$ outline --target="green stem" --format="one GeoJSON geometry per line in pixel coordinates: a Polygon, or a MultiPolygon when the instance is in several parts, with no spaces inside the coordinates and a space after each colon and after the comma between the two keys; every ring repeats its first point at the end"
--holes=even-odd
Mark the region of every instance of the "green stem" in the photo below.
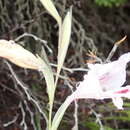
{"type": "MultiPolygon", "coordinates": [[[[49,118],[48,129],[51,130],[52,120],[52,112],[53,104],[53,100],[51,100],[49,104],[50,105],[49,112],[49,118]]],[[[53,97],[53,99],[54,99],[54,98],[53,97]]]]}
{"type": "Polygon", "coordinates": [[[64,114],[68,107],[71,103],[73,101],[74,97],[72,95],[68,97],[67,98],[65,101],[60,107],[56,113],[53,119],[52,126],[51,130],[57,130],[58,127],[61,121],[64,114]]]}
{"type": "MultiPolygon", "coordinates": [[[[54,84],[53,93],[51,96],[50,98],[49,96],[49,117],[48,130],[52,130],[52,115],[53,105],[54,99],[55,91],[57,84],[58,80],[58,76],[60,72],[58,69],[56,79],[54,84]]],[[[59,47],[61,39],[60,40],[61,35],[61,31],[62,21],[61,21],[57,24],[59,24],[59,36],[58,43],[59,43],[58,47],[58,51],[59,51],[59,47]]]]}
{"type": "Polygon", "coordinates": [[[52,71],[48,68],[45,68],[45,72],[43,69],[42,71],[44,75],[47,86],[47,91],[49,99],[49,115],[48,119],[49,117],[48,121],[49,119],[48,123],[47,127],[48,126],[47,130],[51,130],[52,120],[52,112],[54,99],[55,87],[53,78],[53,74],[52,76],[51,73],[48,71],[52,71]]]}

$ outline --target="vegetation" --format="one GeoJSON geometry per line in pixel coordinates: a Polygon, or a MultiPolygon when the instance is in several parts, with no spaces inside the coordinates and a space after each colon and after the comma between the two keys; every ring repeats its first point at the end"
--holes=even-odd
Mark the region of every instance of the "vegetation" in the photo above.
{"type": "Polygon", "coordinates": [[[100,6],[108,7],[119,6],[125,4],[125,2],[128,0],[95,0],[96,4],[100,6]]]}
{"type": "MultiPolygon", "coordinates": [[[[0,67],[0,123],[1,121],[0,130],[4,129],[11,130],[15,129],[34,130],[45,130],[47,127],[48,116],[51,125],[49,126],[51,129],[52,122],[51,118],[54,119],[54,116],[67,97],[75,90],[78,83],[83,80],[84,73],[85,75],[88,69],[87,64],[89,62],[94,62],[94,58],[90,56],[90,52],[100,58],[104,63],[115,42],[127,35],[125,42],[116,48],[117,50],[112,58],[112,61],[116,59],[124,53],[130,51],[130,31],[129,27],[130,25],[129,18],[130,6],[130,1],[126,0],[95,0],[95,2],[91,0],[52,0],[59,15],[49,15],[53,13],[45,5],[45,9],[39,0],[0,0],[0,39],[13,40],[18,44],[35,55],[39,55],[42,58],[35,57],[41,60],[45,61],[44,70],[39,72],[35,70],[23,69],[9,62],[7,62],[1,58],[0,67]],[[71,5],[73,5],[72,10],[72,30],[70,42],[70,46],[68,47],[68,53],[64,52],[63,44],[58,43],[59,39],[60,29],[61,29],[66,16],[71,16],[71,5]],[[62,64],[59,67],[59,71],[57,74],[57,63],[62,64]],[[57,61],[57,54],[61,61],[57,61]],[[52,77],[47,77],[49,72],[52,77]],[[48,100],[54,100],[54,104],[48,100]],[[52,85],[49,83],[51,78],[52,82],[52,85]],[[45,85],[47,81],[50,86],[45,85]],[[56,81],[57,76],[60,79],[56,81]],[[56,95],[51,97],[52,93],[56,95]],[[49,117],[49,111],[52,113],[49,117]],[[66,55],[66,59],[62,58],[66,55]],[[52,89],[52,86],[57,89],[52,89]],[[57,82],[54,84],[53,80],[57,82]],[[49,106],[53,106],[53,109],[49,106]],[[64,61],[64,66],[62,66],[64,61]]],[[[58,130],[70,130],[77,127],[81,130],[97,130],[101,129],[108,130],[130,130],[130,110],[129,112],[130,105],[129,100],[126,100],[124,106],[125,109],[122,111],[115,108],[111,102],[111,100],[107,100],[99,101],[101,100],[79,100],[78,103],[72,103],[67,110],[59,126],[58,130]]],[[[62,31],[62,36],[70,33],[67,33],[66,25],[64,33],[62,31]]],[[[128,69],[127,81],[129,84],[129,66],[128,69]]],[[[56,123],[53,120],[53,125],[56,123]]],[[[20,52],[16,50],[17,54],[20,52]]],[[[66,42],[63,39],[62,42],[66,42]]],[[[9,54],[8,58],[10,58],[9,54]]]]}

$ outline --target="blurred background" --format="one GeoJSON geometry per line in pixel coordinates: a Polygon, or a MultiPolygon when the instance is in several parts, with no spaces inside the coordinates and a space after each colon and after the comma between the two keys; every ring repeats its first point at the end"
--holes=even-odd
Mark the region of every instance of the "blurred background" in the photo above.
{"type": "MultiPolygon", "coordinates": [[[[115,43],[126,35],[127,39],[122,43],[120,45],[112,58],[114,60],[124,53],[130,51],[130,0],[53,0],[53,1],[63,19],[70,6],[72,6],[73,17],[72,22],[72,31],[70,44],[64,66],[70,69],[73,68],[83,68],[87,69],[87,62],[92,59],[87,55],[89,51],[93,52],[104,61],[105,61],[115,43]]],[[[32,53],[42,55],[42,48],[44,47],[49,59],[50,63],[56,64],[57,60],[58,31],[58,26],[56,22],[48,13],[41,4],[39,0],[0,0],[0,39],[14,40],[25,48],[31,51],[32,53]],[[52,51],[51,53],[42,41],[40,39],[46,40],[48,46],[52,51]],[[16,39],[22,36],[19,40],[16,39]],[[38,39],[34,39],[36,36],[38,39]]],[[[27,95],[16,82],[4,60],[1,57],[0,62],[0,130],[44,130],[46,126],[44,118],[39,113],[35,104],[27,99],[27,95]]],[[[79,106],[78,110],[79,126],[79,130],[100,130],[102,127],[106,130],[130,130],[130,103],[126,100],[124,112],[117,110],[112,104],[110,100],[99,101],[91,100],[82,100],[78,102],[79,106]]],[[[27,85],[28,90],[40,105],[46,114],[48,110],[48,100],[44,78],[39,72],[31,70],[26,70],[9,63],[22,82],[27,85]]],[[[83,75],[87,72],[82,70],[78,71],[69,71],[63,70],[61,74],[63,77],[60,78],[57,88],[54,106],[54,113],[70,93],[71,95],[71,88],[75,89],[76,84],[83,79],[83,75]]],[[[59,130],[71,130],[75,122],[73,116],[75,104],[71,104],[64,117],[60,126],[59,130]]],[[[130,78],[129,68],[128,66],[127,77],[127,83],[130,83],[129,77],[130,78]]],[[[57,68],[53,67],[53,71],[55,72],[57,68]]]]}

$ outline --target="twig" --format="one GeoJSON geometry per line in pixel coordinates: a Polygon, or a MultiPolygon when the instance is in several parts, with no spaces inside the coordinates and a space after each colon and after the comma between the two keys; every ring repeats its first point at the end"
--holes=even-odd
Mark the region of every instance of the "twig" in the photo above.
{"type": "Polygon", "coordinates": [[[10,121],[2,125],[5,127],[7,127],[12,124],[15,123],[18,118],[18,115],[16,115],[13,120],[10,121]]]}
{"type": "Polygon", "coordinates": [[[98,122],[100,126],[100,130],[104,130],[103,125],[100,118],[101,116],[102,115],[95,112],[97,111],[95,111],[91,108],[90,108],[92,113],[96,116],[96,122],[98,122]]]}
{"type": "Polygon", "coordinates": [[[31,123],[34,129],[35,130],[37,130],[34,119],[34,114],[30,109],[28,105],[26,100],[24,100],[24,103],[26,107],[26,110],[29,112],[31,120],[31,123]]]}
{"type": "Polygon", "coordinates": [[[4,88],[3,89],[7,90],[11,92],[16,95],[16,96],[21,97],[19,94],[12,89],[8,87],[2,83],[0,83],[0,86],[4,88]]]}
{"type": "Polygon", "coordinates": [[[128,36],[124,36],[121,40],[117,41],[114,45],[108,56],[106,60],[106,62],[109,62],[112,57],[116,51],[118,47],[127,37],[128,36]]]}
{"type": "Polygon", "coordinates": [[[27,85],[25,84],[21,81],[13,70],[10,64],[6,61],[4,62],[8,65],[9,69],[17,82],[21,87],[24,91],[26,95],[28,100],[33,102],[36,106],[39,111],[43,116],[47,124],[48,124],[48,120],[46,116],[39,105],[38,101],[37,101],[31,97],[33,97],[33,96],[29,90],[27,85]]]}
{"type": "Polygon", "coordinates": [[[89,51],[89,53],[87,53],[87,55],[95,59],[96,60],[90,60],[89,64],[91,61],[94,62],[92,61],[97,62],[95,61],[102,63],[102,59],[97,56],[96,53],[96,52],[89,51]]]}
{"type": "Polygon", "coordinates": [[[75,123],[72,129],[73,130],[78,130],[78,108],[79,106],[77,100],[74,101],[75,106],[74,113],[73,115],[75,120],[75,123]]]}
{"type": "MultiPolygon", "coordinates": [[[[73,130],[78,130],[78,103],[75,99],[74,103],[75,105],[73,117],[74,117],[75,123],[72,129],[73,130]]],[[[68,80],[66,80],[66,82],[72,93],[74,92],[73,89],[72,85],[70,84],[68,80]]]]}
{"type": "Polygon", "coordinates": [[[21,39],[25,37],[32,37],[34,40],[39,41],[42,43],[43,43],[43,45],[47,48],[50,53],[53,53],[52,49],[47,45],[47,41],[44,40],[38,37],[37,36],[26,32],[26,33],[23,34],[16,38],[14,41],[17,42],[21,39]]]}
{"type": "Polygon", "coordinates": [[[24,130],[28,130],[28,128],[26,122],[26,116],[22,103],[20,101],[19,107],[21,110],[22,116],[22,120],[20,124],[22,127],[23,125],[24,130]]]}
{"type": "Polygon", "coordinates": [[[72,129],[73,130],[78,130],[78,104],[76,100],[74,101],[75,105],[74,114],[73,115],[75,120],[75,124],[72,129]]]}
{"type": "MultiPolygon", "coordinates": [[[[62,67],[62,69],[67,71],[71,73],[73,73],[75,71],[83,71],[88,72],[88,69],[82,68],[72,68],[62,67]]],[[[52,63],[50,63],[51,66],[56,67],[57,67],[57,65],[52,63]]]]}

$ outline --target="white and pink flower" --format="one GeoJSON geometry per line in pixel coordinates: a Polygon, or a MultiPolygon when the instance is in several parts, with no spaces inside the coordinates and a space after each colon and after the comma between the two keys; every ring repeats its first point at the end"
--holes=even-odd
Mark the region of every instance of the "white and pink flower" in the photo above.
{"type": "Polygon", "coordinates": [[[130,53],[127,53],[123,55],[116,61],[110,62],[111,63],[101,64],[88,64],[89,69],[88,73],[84,76],[84,80],[80,82],[79,86],[78,86],[76,91],[69,97],[71,100],[78,99],[92,98],[93,99],[104,99],[111,98],[115,106],[119,109],[123,109],[123,101],[122,97],[129,98],[130,98],[130,85],[126,86],[123,86],[126,80],[126,66],[127,64],[130,60],[130,53]]]}

